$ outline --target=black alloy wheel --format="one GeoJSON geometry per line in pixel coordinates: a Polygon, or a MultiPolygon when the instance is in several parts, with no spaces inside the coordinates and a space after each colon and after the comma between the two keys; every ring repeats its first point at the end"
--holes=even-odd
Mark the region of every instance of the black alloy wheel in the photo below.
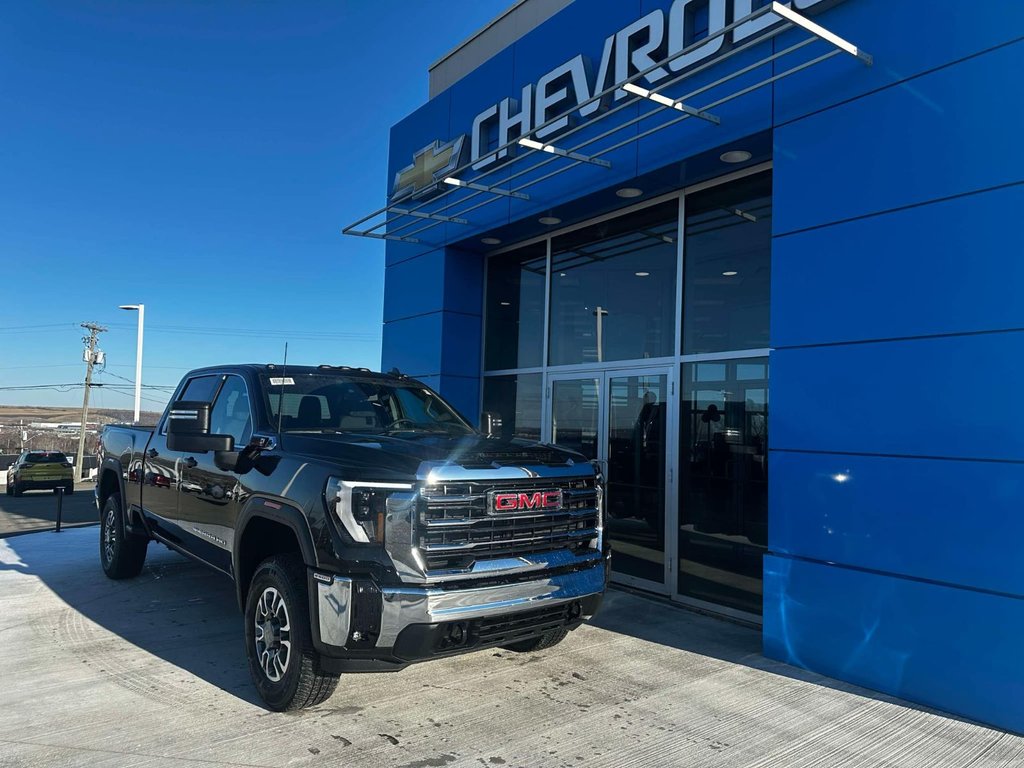
{"type": "Polygon", "coordinates": [[[305,566],[297,554],[284,554],[270,557],[262,562],[255,572],[249,588],[245,611],[245,630],[246,650],[251,676],[259,694],[269,709],[277,711],[290,711],[320,704],[332,695],[338,683],[338,676],[322,671],[319,657],[312,645],[305,566]]]}
{"type": "Polygon", "coordinates": [[[101,564],[106,575],[112,579],[123,579],[137,576],[143,568],[149,539],[128,533],[126,526],[120,496],[114,493],[105,502],[100,518],[100,554],[101,564]]]}

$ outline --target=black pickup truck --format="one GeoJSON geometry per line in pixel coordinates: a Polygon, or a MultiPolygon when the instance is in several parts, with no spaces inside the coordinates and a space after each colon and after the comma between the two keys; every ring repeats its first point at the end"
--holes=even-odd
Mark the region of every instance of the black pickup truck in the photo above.
{"type": "Polygon", "coordinates": [[[100,512],[100,560],[105,574],[114,579],[133,577],[141,572],[149,542],[154,539],[233,578],[244,617],[245,644],[252,679],[269,709],[295,709],[320,703],[334,692],[340,673],[397,670],[414,662],[495,646],[530,653],[554,645],[596,612],[606,588],[609,552],[603,536],[603,478],[585,457],[548,445],[482,435],[426,385],[405,376],[337,366],[300,367],[248,364],[199,369],[184,377],[155,429],[109,425],[102,433],[95,501],[100,512]]]}

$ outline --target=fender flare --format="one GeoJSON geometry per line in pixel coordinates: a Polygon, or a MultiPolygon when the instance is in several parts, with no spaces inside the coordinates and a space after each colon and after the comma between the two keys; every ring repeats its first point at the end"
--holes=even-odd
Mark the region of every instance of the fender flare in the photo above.
{"type": "Polygon", "coordinates": [[[100,465],[97,475],[97,487],[102,486],[102,479],[106,472],[112,472],[115,476],[117,480],[118,492],[123,501],[126,499],[126,491],[123,466],[120,460],[112,457],[105,457],[100,465]]]}
{"type": "Polygon", "coordinates": [[[128,534],[127,527],[129,512],[127,505],[126,489],[123,466],[119,458],[105,457],[98,468],[96,482],[97,493],[96,497],[98,519],[102,520],[103,506],[100,502],[99,490],[102,486],[104,477],[108,472],[114,474],[117,482],[117,492],[120,496],[122,505],[121,528],[120,535],[125,538],[128,534]]]}
{"type": "Polygon", "coordinates": [[[257,496],[249,499],[241,510],[236,523],[231,558],[237,598],[240,607],[244,612],[245,604],[245,596],[240,578],[241,564],[241,544],[246,528],[255,519],[265,519],[284,525],[292,531],[298,542],[303,561],[309,567],[318,567],[318,561],[311,531],[306,518],[302,511],[291,503],[278,499],[269,499],[257,496]]]}

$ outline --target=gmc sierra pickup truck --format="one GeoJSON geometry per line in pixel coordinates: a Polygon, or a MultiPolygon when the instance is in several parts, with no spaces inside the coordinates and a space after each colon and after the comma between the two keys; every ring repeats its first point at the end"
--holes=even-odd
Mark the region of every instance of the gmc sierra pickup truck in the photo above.
{"type": "Polygon", "coordinates": [[[277,711],[316,705],[332,695],[341,672],[398,670],[411,663],[496,646],[518,652],[534,652],[554,645],[596,612],[606,588],[609,552],[603,536],[603,477],[585,457],[548,445],[482,435],[426,385],[403,375],[334,366],[303,367],[248,364],[199,369],[184,376],[155,429],[109,425],[102,433],[95,501],[100,512],[100,560],[105,573],[116,580],[140,574],[151,539],[231,576],[244,617],[245,646],[252,679],[266,706],[277,711]]]}

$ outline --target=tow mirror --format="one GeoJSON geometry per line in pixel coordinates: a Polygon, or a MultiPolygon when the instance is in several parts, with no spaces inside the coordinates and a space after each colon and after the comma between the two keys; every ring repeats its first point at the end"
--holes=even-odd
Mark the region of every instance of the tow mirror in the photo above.
{"type": "Polygon", "coordinates": [[[167,419],[167,446],[170,451],[203,453],[211,451],[232,451],[234,447],[234,436],[210,434],[210,417],[211,403],[196,401],[177,401],[170,409],[167,419]]]}
{"type": "Polygon", "coordinates": [[[500,414],[492,412],[484,412],[482,415],[482,425],[484,433],[489,437],[500,437],[502,430],[502,418],[500,414]]]}

